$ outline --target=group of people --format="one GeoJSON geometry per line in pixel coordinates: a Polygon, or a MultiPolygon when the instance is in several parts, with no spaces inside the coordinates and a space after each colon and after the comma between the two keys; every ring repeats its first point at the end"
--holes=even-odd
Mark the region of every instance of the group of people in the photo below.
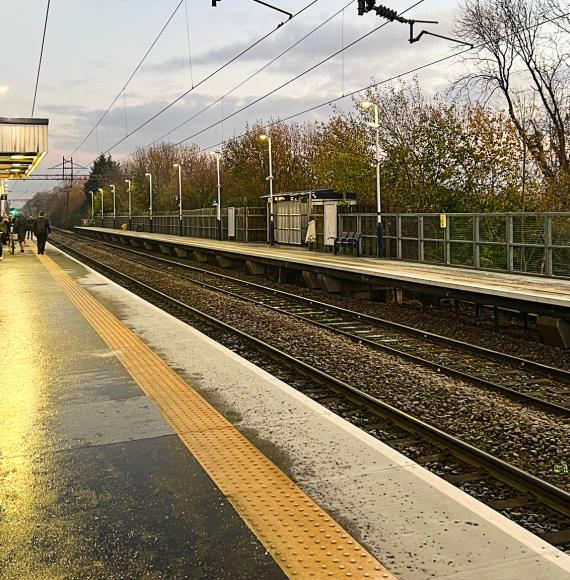
{"type": "Polygon", "coordinates": [[[32,216],[27,217],[20,213],[13,218],[8,213],[4,213],[0,222],[0,260],[3,260],[3,247],[9,242],[11,234],[16,236],[20,247],[20,253],[24,253],[26,235],[31,241],[35,235],[37,242],[37,253],[42,256],[45,252],[45,247],[48,236],[51,232],[49,221],[44,212],[40,210],[39,217],[34,219],[32,216]]]}

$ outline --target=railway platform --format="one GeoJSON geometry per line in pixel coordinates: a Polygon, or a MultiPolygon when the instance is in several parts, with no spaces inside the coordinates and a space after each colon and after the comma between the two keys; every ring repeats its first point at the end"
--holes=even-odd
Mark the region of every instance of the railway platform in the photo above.
{"type": "Polygon", "coordinates": [[[194,329],[49,246],[46,256],[8,255],[0,265],[5,300],[0,301],[0,328],[8,340],[0,373],[0,577],[5,578],[312,578],[568,578],[570,558],[541,540],[194,329]]]}
{"type": "Polygon", "coordinates": [[[380,297],[389,300],[398,300],[398,291],[407,290],[417,293],[466,301],[481,305],[497,307],[539,316],[539,329],[547,343],[570,349],[570,280],[538,277],[407,262],[313,252],[300,248],[191,238],[155,233],[139,232],[93,227],[75,228],[83,234],[129,245],[215,264],[221,267],[245,270],[251,274],[266,275],[288,283],[301,284],[311,288],[340,293],[362,298],[380,297]]]}

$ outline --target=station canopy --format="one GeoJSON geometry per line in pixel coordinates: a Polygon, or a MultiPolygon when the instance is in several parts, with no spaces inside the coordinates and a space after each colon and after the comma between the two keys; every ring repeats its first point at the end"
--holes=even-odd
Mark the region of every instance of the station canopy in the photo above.
{"type": "Polygon", "coordinates": [[[0,179],[24,179],[30,176],[40,163],[47,153],[48,137],[48,119],[30,118],[20,118],[0,117],[0,179]]]}

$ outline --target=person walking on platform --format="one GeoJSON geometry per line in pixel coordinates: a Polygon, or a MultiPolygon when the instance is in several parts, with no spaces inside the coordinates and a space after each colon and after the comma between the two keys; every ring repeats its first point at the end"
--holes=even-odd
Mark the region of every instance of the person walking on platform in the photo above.
{"type": "Polygon", "coordinates": [[[51,228],[48,220],[45,216],[43,211],[39,211],[39,217],[34,221],[33,228],[33,232],[37,239],[38,255],[44,255],[46,242],[47,242],[48,234],[51,234],[51,228]]]}
{"type": "Polygon", "coordinates": [[[0,224],[0,244],[5,246],[8,242],[11,226],[9,215],[5,212],[2,217],[0,224]]]}
{"type": "Polygon", "coordinates": [[[10,232],[10,222],[5,213],[4,215],[0,221],[0,260],[4,259],[3,258],[3,247],[7,242],[10,232]]]}
{"type": "Polygon", "coordinates": [[[31,214],[30,214],[27,219],[27,239],[33,241],[34,237],[33,230],[34,220],[31,214]]]}
{"type": "Polygon", "coordinates": [[[24,253],[24,249],[25,241],[27,226],[27,218],[22,214],[18,214],[14,221],[13,226],[13,232],[18,234],[18,241],[20,245],[21,253],[24,253]]]}

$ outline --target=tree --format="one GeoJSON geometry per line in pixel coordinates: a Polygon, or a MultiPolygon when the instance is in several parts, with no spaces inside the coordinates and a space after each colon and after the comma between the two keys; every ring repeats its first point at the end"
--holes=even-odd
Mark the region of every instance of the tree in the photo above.
{"type": "MultiPolygon", "coordinates": [[[[508,114],[528,151],[539,169],[549,190],[565,193],[570,181],[570,161],[568,147],[568,118],[569,85],[567,20],[560,17],[568,11],[561,4],[562,0],[466,0],[456,24],[456,31],[476,46],[475,56],[466,59],[476,70],[455,81],[453,89],[460,92],[476,88],[485,101],[499,93],[506,104],[508,114]],[[554,12],[559,17],[555,24],[547,24],[554,12]],[[528,107],[529,91],[532,95],[532,106],[528,107]]],[[[570,208],[568,196],[565,195],[563,207],[570,208]]]]}

